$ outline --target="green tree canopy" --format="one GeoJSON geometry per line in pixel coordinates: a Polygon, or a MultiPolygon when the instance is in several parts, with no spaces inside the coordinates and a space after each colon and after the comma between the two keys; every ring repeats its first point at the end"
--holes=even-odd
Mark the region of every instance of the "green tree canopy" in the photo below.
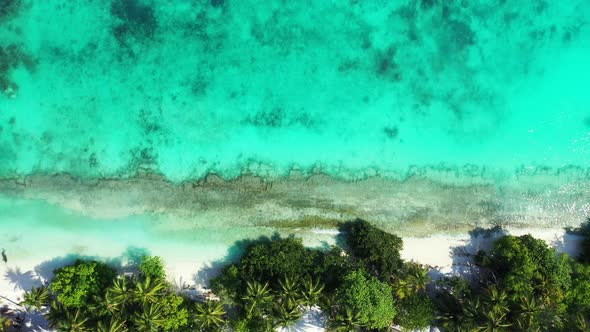
{"type": "Polygon", "coordinates": [[[160,325],[164,331],[178,331],[187,326],[189,322],[189,312],[184,305],[184,299],[180,296],[173,293],[169,293],[164,296],[161,299],[158,303],[161,305],[161,309],[162,313],[160,325]]]}
{"type": "Polygon", "coordinates": [[[66,307],[81,308],[86,308],[92,303],[92,299],[101,295],[104,289],[111,285],[115,277],[115,270],[103,263],[95,261],[86,261],[78,260],[72,265],[63,267],[55,270],[55,276],[50,285],[50,290],[57,295],[57,300],[66,307]]]}
{"type": "Polygon", "coordinates": [[[345,277],[344,281],[337,291],[337,295],[339,304],[344,310],[348,309],[354,312],[358,313],[361,323],[370,328],[378,329],[388,327],[392,322],[396,314],[396,310],[393,299],[392,288],[387,284],[380,281],[374,277],[367,275],[364,271],[360,270],[351,273],[345,277]]]}
{"type": "Polygon", "coordinates": [[[401,238],[397,236],[383,231],[377,228],[366,221],[358,219],[348,225],[346,241],[351,250],[353,255],[363,261],[368,271],[376,276],[383,281],[389,281],[401,269],[403,261],[400,257],[400,252],[404,243],[401,238]]]}
{"type": "Polygon", "coordinates": [[[156,279],[165,280],[166,276],[164,264],[161,258],[157,256],[144,256],[139,264],[138,269],[140,273],[143,277],[147,277],[156,280],[156,279]]]}
{"type": "Polygon", "coordinates": [[[586,317],[590,317],[590,266],[579,264],[573,264],[572,286],[567,295],[568,311],[573,315],[581,314],[586,317]]]}
{"type": "Polygon", "coordinates": [[[517,236],[504,236],[496,241],[485,265],[493,270],[495,276],[499,278],[502,286],[514,299],[532,294],[555,297],[562,297],[571,285],[571,270],[570,262],[567,256],[558,254],[542,240],[536,239],[529,235],[517,236]]]}
{"type": "Polygon", "coordinates": [[[241,278],[245,280],[256,280],[260,282],[267,282],[272,283],[284,276],[288,276],[294,279],[300,279],[304,276],[310,274],[314,267],[314,263],[319,252],[303,247],[302,240],[292,237],[275,239],[269,242],[266,241],[255,243],[247,248],[239,264],[239,270],[241,278]]]}
{"type": "Polygon", "coordinates": [[[408,297],[407,297],[397,303],[398,314],[395,318],[395,322],[399,325],[408,330],[418,330],[423,329],[431,325],[434,319],[434,306],[430,299],[426,294],[421,293],[408,297]]]}

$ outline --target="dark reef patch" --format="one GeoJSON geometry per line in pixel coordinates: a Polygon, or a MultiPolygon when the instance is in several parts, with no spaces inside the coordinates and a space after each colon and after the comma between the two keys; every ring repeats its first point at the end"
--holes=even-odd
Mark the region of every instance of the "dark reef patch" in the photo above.
{"type": "Polygon", "coordinates": [[[22,64],[25,68],[31,72],[34,72],[38,61],[22,49],[22,47],[14,44],[9,44],[8,46],[4,47],[0,45],[0,93],[12,98],[16,97],[18,93],[18,85],[10,77],[11,72],[22,64]]]}
{"type": "Polygon", "coordinates": [[[475,33],[467,23],[457,20],[451,20],[447,22],[447,26],[449,33],[449,37],[448,44],[453,46],[456,51],[461,51],[470,46],[476,43],[476,37],[475,33]]]}
{"type": "Polygon", "coordinates": [[[248,117],[245,121],[249,123],[259,127],[269,127],[276,128],[281,127],[285,124],[286,120],[286,114],[284,109],[280,107],[275,107],[269,110],[262,110],[258,112],[252,117],[248,117]]]}
{"type": "Polygon", "coordinates": [[[390,139],[394,139],[398,137],[399,135],[399,130],[397,126],[386,126],[388,127],[384,127],[383,132],[384,130],[385,135],[390,139]]]}
{"type": "Polygon", "coordinates": [[[378,52],[376,57],[375,64],[375,71],[378,77],[382,77],[390,79],[396,82],[400,81],[402,78],[402,74],[398,65],[395,60],[396,54],[396,47],[392,46],[383,52],[378,52]]]}
{"type": "Polygon", "coordinates": [[[145,134],[147,135],[158,132],[162,129],[160,125],[161,118],[161,114],[154,114],[149,110],[145,109],[141,109],[139,113],[138,121],[145,134]]]}
{"type": "Polygon", "coordinates": [[[211,7],[212,6],[216,8],[223,7],[225,4],[225,0],[210,0],[211,7]]]}
{"type": "Polygon", "coordinates": [[[0,23],[5,20],[13,17],[16,16],[22,7],[23,1],[21,0],[0,0],[0,23]]]}
{"type": "Polygon", "coordinates": [[[157,154],[155,154],[152,147],[144,147],[142,148],[138,147],[129,151],[130,153],[129,169],[133,171],[133,170],[137,170],[143,168],[150,168],[156,165],[157,159],[157,154]]]}
{"type": "Polygon", "coordinates": [[[281,107],[274,107],[269,110],[262,110],[256,113],[252,116],[248,116],[243,122],[244,123],[260,127],[278,128],[299,125],[307,128],[311,128],[315,126],[316,122],[311,115],[303,111],[291,116],[281,107]]]}
{"type": "Polygon", "coordinates": [[[111,4],[111,14],[118,22],[113,27],[113,34],[119,43],[124,45],[127,43],[126,39],[130,37],[141,39],[150,39],[154,37],[158,24],[153,8],[137,0],[114,0],[111,4]]]}

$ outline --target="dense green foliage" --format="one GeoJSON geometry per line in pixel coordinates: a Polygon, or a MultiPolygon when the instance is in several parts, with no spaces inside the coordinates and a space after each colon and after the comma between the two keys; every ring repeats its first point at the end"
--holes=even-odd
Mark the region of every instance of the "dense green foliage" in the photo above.
{"type": "Polygon", "coordinates": [[[448,330],[511,331],[588,331],[584,326],[589,316],[590,278],[588,267],[575,262],[565,254],[559,254],[544,242],[529,235],[522,236],[505,236],[495,241],[492,249],[489,253],[480,252],[477,256],[476,263],[480,265],[481,279],[471,286],[466,280],[454,278],[444,280],[440,283],[437,302],[441,316],[439,324],[448,330]]]}
{"type": "Polygon", "coordinates": [[[164,280],[166,275],[163,262],[160,257],[156,256],[144,256],[141,261],[138,267],[141,276],[146,277],[153,279],[157,279],[164,280]]]}
{"type": "Polygon", "coordinates": [[[240,262],[240,276],[245,279],[250,280],[257,280],[261,282],[275,282],[282,276],[289,276],[298,278],[312,273],[315,265],[314,262],[318,255],[318,252],[304,247],[301,240],[292,237],[281,239],[276,239],[270,242],[256,243],[248,247],[240,262]]]}
{"type": "Polygon", "coordinates": [[[83,261],[79,260],[72,265],[60,268],[55,271],[55,276],[50,285],[51,291],[57,295],[57,300],[66,307],[79,308],[87,308],[93,298],[99,296],[102,291],[109,286],[115,276],[115,270],[103,263],[92,261],[83,261]]]}
{"type": "Polygon", "coordinates": [[[25,294],[22,304],[29,310],[40,310],[48,305],[47,319],[59,331],[228,331],[245,332],[272,331],[279,327],[292,328],[307,310],[318,307],[326,314],[328,331],[384,331],[397,324],[404,331],[423,329],[434,324],[446,331],[590,331],[590,266],[572,259],[531,236],[504,236],[496,240],[488,252],[481,251],[473,257],[478,272],[467,279],[459,276],[445,277],[432,284],[429,278],[428,269],[417,263],[403,261],[400,257],[402,239],[384,232],[360,219],[343,226],[346,231],[343,235],[349,251],[334,246],[328,250],[306,248],[300,239],[273,237],[250,242],[239,261],[225,266],[218,277],[211,279],[211,288],[222,300],[193,301],[167,283],[162,260],[158,257],[144,257],[138,267],[139,273],[132,277],[117,276],[112,268],[96,261],[80,261],[55,271],[56,276],[48,286],[36,288],[25,294]]]}
{"type": "Polygon", "coordinates": [[[430,326],[432,323],[434,315],[434,306],[429,297],[425,294],[421,293],[401,300],[398,303],[399,311],[396,316],[396,323],[409,330],[421,329],[430,326]]]}
{"type": "Polygon", "coordinates": [[[346,276],[342,285],[338,290],[337,295],[338,303],[358,314],[360,323],[369,328],[385,328],[390,325],[396,313],[391,286],[380,281],[374,277],[366,275],[365,271],[355,271],[346,276]]]}
{"type": "Polygon", "coordinates": [[[236,331],[264,331],[269,328],[278,326],[289,327],[308,309],[315,305],[320,306],[328,317],[330,329],[345,331],[363,329],[383,329],[395,323],[414,328],[423,328],[429,326],[434,316],[431,305],[425,294],[425,285],[428,280],[426,269],[416,264],[403,262],[400,257],[402,242],[400,238],[382,231],[363,220],[356,220],[343,226],[346,244],[351,248],[348,253],[337,247],[324,250],[305,248],[300,240],[293,237],[284,238],[262,239],[247,246],[239,262],[226,266],[218,277],[211,280],[211,287],[216,294],[220,295],[236,314],[232,325],[236,331]],[[416,308],[416,301],[425,301],[426,309],[421,311],[416,308]],[[404,312],[403,321],[396,322],[396,312],[404,312]],[[398,301],[405,296],[408,300],[398,301]]]}
{"type": "MultiPolygon", "coordinates": [[[[114,269],[102,263],[94,261],[78,261],[72,265],[63,267],[55,271],[55,277],[47,287],[34,288],[25,294],[22,304],[31,309],[39,310],[47,305],[50,309],[47,315],[50,325],[60,331],[97,331],[101,332],[146,331],[216,331],[224,323],[223,319],[215,320],[215,324],[202,328],[201,320],[205,317],[194,302],[181,293],[176,293],[171,285],[165,281],[166,277],[163,268],[163,261],[158,257],[144,257],[139,267],[140,274],[132,277],[117,276],[114,269]]],[[[217,308],[216,315],[223,317],[226,312],[217,308]]]]}
{"type": "Polygon", "coordinates": [[[395,276],[402,266],[402,261],[400,257],[400,252],[403,245],[402,239],[395,235],[383,231],[373,226],[367,222],[359,219],[350,224],[348,231],[349,235],[346,239],[346,243],[350,248],[353,255],[362,261],[365,265],[367,270],[377,276],[383,281],[388,281],[395,276]]]}

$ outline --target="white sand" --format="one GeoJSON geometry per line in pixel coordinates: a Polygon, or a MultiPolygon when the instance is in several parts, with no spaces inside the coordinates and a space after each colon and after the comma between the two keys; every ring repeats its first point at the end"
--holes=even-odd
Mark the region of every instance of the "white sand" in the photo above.
{"type": "MultiPolygon", "coordinates": [[[[493,240],[493,236],[487,238],[483,236],[475,237],[471,242],[469,234],[455,235],[439,234],[422,238],[410,237],[404,238],[404,248],[401,256],[406,260],[412,260],[433,267],[436,274],[462,273],[469,268],[468,258],[462,254],[474,254],[480,249],[488,248],[493,240]]],[[[66,252],[71,248],[67,243],[47,243],[46,245],[51,249],[44,251],[31,251],[26,255],[20,255],[17,263],[9,258],[8,264],[0,263],[0,292],[2,296],[1,303],[13,308],[20,309],[15,303],[21,302],[23,291],[33,286],[40,285],[44,280],[42,276],[47,274],[39,264],[66,252]]],[[[201,286],[205,279],[214,274],[216,269],[211,267],[216,265],[211,261],[222,258],[223,249],[210,252],[209,260],[203,259],[207,253],[199,252],[192,250],[179,252],[168,245],[157,244],[149,250],[165,259],[170,280],[177,284],[184,284],[192,286],[201,286]]],[[[544,240],[561,252],[575,254],[580,238],[574,235],[568,234],[561,228],[542,229],[509,229],[508,233],[515,235],[531,234],[536,237],[544,240]]],[[[297,327],[304,331],[322,331],[321,324],[324,318],[316,311],[307,314],[297,327]]],[[[95,249],[104,252],[118,252],[117,247],[112,250],[107,250],[98,243],[88,243],[86,250],[91,252],[95,249]]],[[[43,326],[37,327],[30,327],[29,331],[44,331],[43,326]]],[[[314,244],[315,240],[309,240],[305,242],[314,244]]]]}

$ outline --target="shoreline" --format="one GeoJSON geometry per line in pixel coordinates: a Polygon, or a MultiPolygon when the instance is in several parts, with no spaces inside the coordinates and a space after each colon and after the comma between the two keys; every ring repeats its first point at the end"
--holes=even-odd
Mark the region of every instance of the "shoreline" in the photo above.
{"type": "Polygon", "coordinates": [[[305,246],[325,247],[336,243],[337,226],[342,222],[360,218],[370,221],[386,231],[397,234],[404,240],[403,259],[412,260],[431,267],[431,275],[437,277],[451,273],[470,273],[469,255],[490,244],[494,237],[478,236],[474,230],[499,225],[510,233],[519,235],[528,233],[545,240],[560,251],[574,252],[577,235],[566,233],[565,228],[579,226],[590,213],[590,181],[571,181],[561,178],[537,176],[508,185],[490,184],[453,185],[416,177],[402,181],[373,177],[356,181],[343,181],[321,174],[307,177],[296,174],[286,178],[267,180],[253,176],[244,176],[228,181],[212,174],[201,180],[177,185],[158,175],[148,173],[131,179],[82,180],[68,175],[46,176],[33,176],[21,179],[0,179],[0,226],[8,230],[0,239],[7,248],[8,264],[0,264],[0,293],[18,303],[23,291],[47,279],[55,268],[73,262],[76,257],[95,258],[123,265],[135,254],[148,252],[164,259],[169,277],[176,285],[187,285],[199,289],[240,251],[240,241],[278,233],[283,236],[290,234],[303,238],[305,246]]]}
{"type": "MultiPolygon", "coordinates": [[[[580,180],[540,175],[506,184],[463,184],[453,185],[424,178],[412,177],[402,181],[375,176],[355,181],[344,181],[322,174],[308,176],[298,173],[279,179],[265,179],[261,177],[244,175],[232,180],[226,180],[213,174],[197,181],[175,184],[156,174],[147,173],[130,179],[85,180],[68,175],[39,175],[16,179],[0,179],[0,196],[44,201],[89,217],[110,219],[136,215],[153,215],[172,216],[178,220],[185,219],[188,226],[215,226],[266,227],[277,229],[333,227],[340,222],[360,218],[371,221],[388,231],[403,235],[426,236],[438,232],[459,232],[473,228],[498,225],[514,227],[559,227],[575,226],[585,220],[590,213],[590,179],[580,180]]],[[[178,222],[173,227],[185,227],[178,222]]]]}

